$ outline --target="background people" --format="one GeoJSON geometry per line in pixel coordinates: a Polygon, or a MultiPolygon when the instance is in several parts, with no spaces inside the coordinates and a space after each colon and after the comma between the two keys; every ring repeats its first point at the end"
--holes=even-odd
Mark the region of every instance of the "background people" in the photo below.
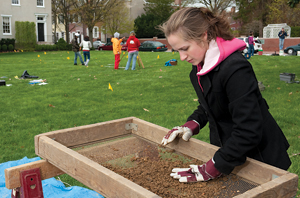
{"type": "Polygon", "coordinates": [[[248,54],[249,52],[251,56],[254,56],[254,43],[255,45],[253,37],[253,32],[251,31],[248,38],[249,50],[248,54]]]}
{"type": "Polygon", "coordinates": [[[77,41],[77,40],[79,36],[79,34],[77,33],[75,33],[75,36],[72,40],[72,49],[74,52],[75,56],[74,61],[74,65],[77,65],[77,57],[79,57],[82,64],[83,66],[84,64],[82,57],[80,53],[80,47],[77,41]]]}
{"type": "Polygon", "coordinates": [[[83,41],[81,42],[80,47],[82,47],[84,59],[85,66],[88,66],[88,64],[90,60],[90,48],[92,48],[92,45],[90,41],[89,42],[89,37],[87,36],[85,36],[83,41]]]}
{"type": "Polygon", "coordinates": [[[132,64],[132,70],[135,70],[136,62],[138,54],[139,46],[140,46],[140,42],[135,36],[135,32],[131,30],[130,35],[126,43],[128,54],[128,60],[126,65],[125,70],[128,70],[132,59],[133,59],[132,64]]]}
{"type": "Polygon", "coordinates": [[[230,27],[225,17],[214,15],[211,11],[206,8],[183,8],[172,14],[168,21],[160,27],[163,31],[173,49],[179,51],[181,61],[186,61],[192,64],[192,69],[190,73],[190,79],[193,86],[198,97],[199,105],[197,109],[187,118],[187,122],[183,125],[178,127],[174,127],[162,140],[162,144],[165,145],[173,141],[177,136],[182,137],[183,140],[188,141],[191,136],[197,134],[208,122],[210,131],[210,143],[220,147],[209,161],[203,165],[192,165],[187,169],[175,168],[170,175],[182,182],[190,182],[205,181],[216,178],[224,174],[230,174],[235,167],[245,163],[247,157],[287,170],[291,164],[287,151],[289,144],[280,128],[270,113],[268,107],[267,103],[260,92],[255,74],[251,65],[240,52],[246,46],[244,42],[234,38],[230,32],[230,27]]]}
{"type": "Polygon", "coordinates": [[[282,30],[278,33],[279,39],[279,50],[282,50],[284,45],[284,40],[286,36],[288,36],[287,32],[284,31],[284,28],[282,28],[282,30]]]}
{"type": "Polygon", "coordinates": [[[121,47],[122,49],[121,43],[125,37],[124,37],[121,39],[119,39],[120,34],[117,32],[115,33],[114,34],[114,38],[111,39],[111,41],[113,44],[113,52],[115,56],[115,64],[114,69],[118,69],[120,61],[121,47]]]}

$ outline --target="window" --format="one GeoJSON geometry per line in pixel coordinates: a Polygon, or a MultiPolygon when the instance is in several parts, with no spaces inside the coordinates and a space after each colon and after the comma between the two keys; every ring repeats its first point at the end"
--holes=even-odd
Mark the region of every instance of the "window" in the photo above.
{"type": "Polygon", "coordinates": [[[99,36],[99,27],[95,26],[93,29],[93,38],[98,38],[99,36]]]}
{"type": "Polygon", "coordinates": [[[62,14],[58,15],[58,22],[59,24],[63,24],[64,22],[64,18],[62,14]]]}
{"type": "Polygon", "coordinates": [[[20,0],[12,0],[12,5],[20,5],[20,0]]]}
{"type": "Polygon", "coordinates": [[[40,7],[44,7],[44,0],[37,0],[37,6],[40,7]]]}
{"type": "Polygon", "coordinates": [[[11,32],[11,16],[2,16],[2,21],[3,21],[2,25],[3,29],[3,35],[9,35],[13,34],[11,32]]]}
{"type": "Polygon", "coordinates": [[[61,32],[61,38],[65,39],[64,38],[64,32],[61,32]]]}

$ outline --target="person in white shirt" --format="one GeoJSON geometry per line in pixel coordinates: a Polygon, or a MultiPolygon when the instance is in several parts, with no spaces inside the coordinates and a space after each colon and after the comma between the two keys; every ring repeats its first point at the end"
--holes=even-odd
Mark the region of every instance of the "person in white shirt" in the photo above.
{"type": "Polygon", "coordinates": [[[83,41],[81,42],[80,47],[82,48],[84,57],[85,66],[88,66],[88,64],[90,60],[90,49],[92,46],[88,36],[85,36],[83,41]]]}

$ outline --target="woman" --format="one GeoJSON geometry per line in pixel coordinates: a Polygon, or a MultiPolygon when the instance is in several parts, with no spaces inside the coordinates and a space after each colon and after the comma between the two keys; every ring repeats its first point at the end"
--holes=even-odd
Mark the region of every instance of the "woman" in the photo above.
{"type": "Polygon", "coordinates": [[[83,52],[84,59],[85,65],[86,66],[88,66],[88,64],[90,60],[90,48],[92,48],[91,42],[89,41],[89,37],[87,36],[85,36],[83,41],[81,42],[80,47],[82,48],[83,52]]]}
{"type": "Polygon", "coordinates": [[[115,56],[115,64],[114,69],[116,69],[116,71],[119,67],[120,60],[121,48],[122,48],[121,43],[125,37],[124,37],[121,39],[119,39],[120,34],[117,32],[114,33],[114,38],[111,39],[111,41],[113,45],[113,52],[115,56]]]}
{"type": "Polygon", "coordinates": [[[188,118],[186,123],[182,126],[173,128],[162,140],[162,144],[166,145],[174,140],[177,136],[181,136],[187,142],[192,135],[198,134],[200,129],[202,128],[209,122],[211,144],[215,145],[220,147],[211,160],[201,166],[195,165],[191,165],[189,169],[173,169],[172,176],[182,182],[190,182],[205,181],[216,178],[224,174],[230,174],[235,167],[244,164],[247,157],[287,170],[291,163],[286,150],[290,147],[283,133],[268,110],[268,106],[266,102],[259,91],[258,84],[255,74],[251,65],[239,51],[245,49],[245,43],[233,37],[230,32],[230,27],[226,19],[220,16],[215,16],[212,12],[205,8],[184,8],[174,13],[167,22],[160,27],[166,35],[169,43],[174,50],[178,50],[181,61],[186,61],[192,64],[192,70],[190,74],[190,79],[197,94],[199,103],[198,107],[188,118]]]}
{"type": "Polygon", "coordinates": [[[251,56],[254,56],[254,43],[255,45],[253,37],[253,32],[251,31],[248,38],[249,50],[248,54],[249,52],[251,56]]]}
{"type": "Polygon", "coordinates": [[[128,60],[126,65],[125,70],[128,70],[132,59],[133,57],[132,68],[131,70],[135,70],[136,61],[138,54],[138,50],[140,45],[140,41],[135,37],[135,34],[133,30],[132,32],[131,30],[130,35],[126,43],[127,48],[128,52],[128,60]]]}

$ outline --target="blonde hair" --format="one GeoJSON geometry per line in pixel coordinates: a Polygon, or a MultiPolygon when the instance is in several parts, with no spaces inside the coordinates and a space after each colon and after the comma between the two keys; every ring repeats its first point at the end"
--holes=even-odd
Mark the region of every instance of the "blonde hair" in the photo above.
{"type": "Polygon", "coordinates": [[[200,42],[204,41],[202,39],[204,33],[207,32],[207,38],[208,42],[219,37],[223,38],[225,40],[231,40],[234,38],[230,31],[230,27],[229,23],[225,17],[226,16],[219,15],[217,16],[212,13],[209,9],[201,7],[202,8],[183,8],[177,11],[171,15],[167,22],[166,22],[158,28],[163,31],[166,37],[170,35],[175,33],[180,35],[184,40],[194,40],[200,43],[200,42]]]}

